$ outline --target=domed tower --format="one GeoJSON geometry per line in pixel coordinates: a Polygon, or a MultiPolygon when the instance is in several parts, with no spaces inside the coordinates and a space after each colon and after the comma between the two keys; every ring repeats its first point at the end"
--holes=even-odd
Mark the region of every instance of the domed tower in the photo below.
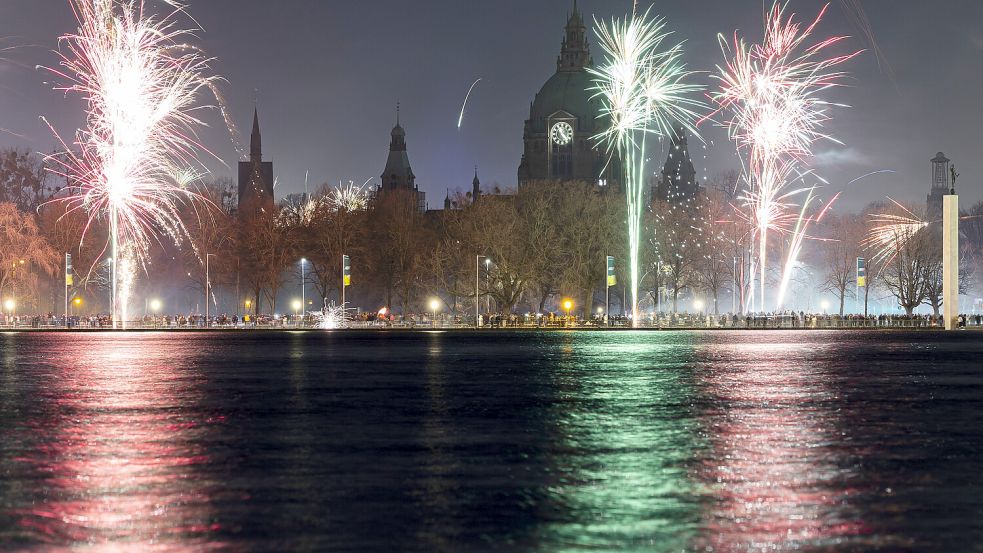
{"type": "Polygon", "coordinates": [[[421,212],[426,210],[425,192],[419,190],[408,158],[406,142],[406,133],[400,122],[399,106],[397,103],[396,118],[396,123],[391,132],[391,139],[390,148],[384,170],[381,176],[381,185],[378,190],[377,195],[398,191],[414,196],[418,207],[421,212]]]}
{"type": "MultiPolygon", "coordinates": [[[[602,173],[605,169],[605,155],[595,147],[595,142],[590,138],[602,130],[601,105],[598,99],[592,98],[593,78],[588,69],[593,64],[587,39],[587,28],[575,1],[573,10],[568,18],[555,74],[547,81],[536,95],[531,105],[529,119],[525,121],[523,136],[524,151],[518,170],[519,188],[532,181],[541,180],[573,181],[578,180],[603,184],[609,182],[602,173]]],[[[607,173],[614,174],[609,166],[607,173]]]]}

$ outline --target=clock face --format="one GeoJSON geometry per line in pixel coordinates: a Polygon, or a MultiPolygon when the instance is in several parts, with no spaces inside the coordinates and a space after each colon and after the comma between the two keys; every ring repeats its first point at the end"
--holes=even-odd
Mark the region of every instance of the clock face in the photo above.
{"type": "Polygon", "coordinates": [[[568,145],[573,139],[574,131],[571,125],[566,122],[558,122],[552,126],[550,136],[553,142],[558,145],[568,145]]]}

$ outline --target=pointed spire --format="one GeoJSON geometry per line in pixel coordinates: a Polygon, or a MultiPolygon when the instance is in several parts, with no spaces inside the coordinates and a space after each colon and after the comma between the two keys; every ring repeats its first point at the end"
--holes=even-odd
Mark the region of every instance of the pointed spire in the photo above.
{"type": "Polygon", "coordinates": [[[254,107],[254,117],[250,142],[250,157],[252,161],[262,161],[262,151],[261,136],[258,118],[258,108],[254,107]]]}
{"type": "Polygon", "coordinates": [[[397,99],[396,108],[396,127],[400,126],[400,103],[397,99]]]}
{"type": "Polygon", "coordinates": [[[587,30],[585,26],[576,1],[573,1],[573,11],[569,13],[565,30],[565,35],[562,44],[561,53],[557,61],[557,71],[574,71],[581,70],[592,64],[587,37],[587,30]]]}
{"type": "Polygon", "coordinates": [[[479,199],[480,195],[480,182],[478,176],[478,169],[476,164],[475,169],[474,178],[472,184],[472,201],[475,202],[479,199]]]}

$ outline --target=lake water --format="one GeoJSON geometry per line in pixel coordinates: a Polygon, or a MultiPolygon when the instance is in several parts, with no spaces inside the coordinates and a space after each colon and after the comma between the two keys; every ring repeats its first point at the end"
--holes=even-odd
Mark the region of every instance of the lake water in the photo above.
{"type": "Polygon", "coordinates": [[[75,545],[100,549],[276,551],[656,551],[809,550],[958,551],[983,549],[983,333],[825,332],[307,332],[265,333],[180,333],[0,334],[0,549],[44,549],[75,545]]]}

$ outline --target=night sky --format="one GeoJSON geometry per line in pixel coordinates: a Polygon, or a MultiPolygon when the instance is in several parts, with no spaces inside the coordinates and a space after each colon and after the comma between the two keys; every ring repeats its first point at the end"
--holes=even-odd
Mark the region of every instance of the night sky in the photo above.
{"type": "MultiPolygon", "coordinates": [[[[422,1],[190,0],[190,11],[202,28],[201,44],[212,57],[214,70],[228,80],[223,93],[247,141],[254,102],[259,104],[265,158],[273,160],[278,182],[277,197],[302,190],[308,170],[312,188],[323,182],[377,180],[384,167],[397,99],[401,102],[410,160],[431,207],[440,207],[446,189],[468,189],[476,163],[484,186],[514,187],[521,152],[523,124],[535,93],[553,73],[571,0],[422,1]],[[462,130],[456,126],[459,109],[470,84],[482,77],[471,98],[462,130]]],[[[876,39],[895,75],[881,69],[859,29],[851,25],[840,3],[834,1],[820,33],[854,35],[848,46],[869,51],[848,64],[849,87],[835,91],[829,98],[853,107],[837,110],[827,129],[845,145],[820,144],[815,169],[830,182],[823,196],[845,189],[840,209],[854,209],[886,195],[922,206],[929,187],[930,159],[941,149],[962,175],[957,187],[965,207],[983,199],[983,163],[978,132],[983,126],[979,95],[983,82],[983,3],[966,0],[878,0],[863,2],[876,39]],[[877,175],[847,187],[848,180],[884,168],[897,173],[877,175]]],[[[38,117],[44,114],[65,137],[83,122],[80,98],[65,98],[43,82],[50,77],[33,66],[56,64],[57,37],[75,28],[68,0],[0,0],[0,84],[0,144],[50,152],[57,143],[38,117]]],[[[752,41],[761,38],[761,0],[664,0],[654,6],[686,42],[690,69],[710,72],[722,60],[716,34],[739,30],[752,41]]],[[[692,156],[702,180],[740,165],[720,128],[704,128],[707,147],[692,145],[692,156]]],[[[205,144],[230,167],[239,158],[217,112],[202,137],[205,144]]],[[[631,9],[631,1],[580,0],[584,15],[608,18],[631,9]]],[[[792,10],[811,18],[823,4],[812,0],[791,0],[792,10]]],[[[232,176],[234,171],[213,160],[208,166],[219,176],[232,176]]],[[[665,154],[654,150],[653,171],[661,167],[665,154]]],[[[600,52],[591,36],[592,54],[600,62],[600,52]]],[[[697,79],[712,86],[708,73],[697,79]]]]}

